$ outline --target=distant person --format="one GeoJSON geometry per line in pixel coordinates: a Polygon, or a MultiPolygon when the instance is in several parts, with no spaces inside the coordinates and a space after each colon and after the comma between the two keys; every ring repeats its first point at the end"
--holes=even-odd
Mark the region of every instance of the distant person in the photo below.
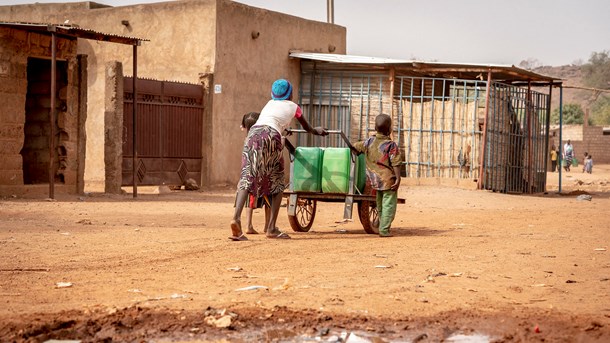
{"type": "Polygon", "coordinates": [[[357,142],[350,147],[355,154],[365,153],[366,170],[367,178],[374,190],[376,190],[376,206],[379,216],[379,237],[391,237],[390,229],[396,213],[397,201],[397,194],[401,181],[400,168],[402,160],[398,145],[392,140],[390,136],[392,129],[392,121],[390,116],[386,114],[381,114],[376,117],[375,122],[376,135],[364,141],[357,142]]]}
{"type": "Polygon", "coordinates": [[[585,170],[585,165],[584,163],[588,156],[589,155],[588,152],[584,152],[583,159],[583,166],[582,171],[584,174],[585,170]]]}
{"type": "Polygon", "coordinates": [[[555,172],[557,167],[557,160],[558,154],[555,146],[553,144],[550,151],[551,166],[552,172],[555,172]]]}
{"type": "Polygon", "coordinates": [[[571,166],[573,162],[574,154],[573,147],[571,143],[571,140],[569,140],[564,144],[563,159],[563,165],[566,172],[569,172],[571,166]]]}
{"type": "Polygon", "coordinates": [[[591,174],[592,172],[593,164],[592,155],[586,153],[585,152],[586,156],[583,162],[583,172],[585,172],[591,174]]]}

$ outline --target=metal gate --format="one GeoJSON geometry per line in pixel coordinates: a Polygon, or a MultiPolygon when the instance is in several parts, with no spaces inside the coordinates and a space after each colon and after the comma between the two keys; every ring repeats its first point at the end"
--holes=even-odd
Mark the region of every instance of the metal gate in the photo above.
{"type": "MultiPolygon", "coordinates": [[[[431,177],[480,180],[480,188],[507,193],[531,193],[544,192],[546,188],[546,148],[548,144],[548,125],[550,113],[550,95],[539,93],[528,88],[494,82],[479,80],[402,75],[397,70],[392,82],[388,71],[325,65],[316,66],[303,61],[299,100],[304,113],[312,125],[343,130],[352,141],[362,140],[374,132],[374,118],[381,113],[391,114],[394,126],[393,137],[400,147],[405,167],[404,176],[415,178],[431,177]],[[486,116],[486,100],[489,100],[489,108],[486,116]]],[[[321,137],[301,134],[297,139],[296,145],[345,147],[344,143],[331,136],[321,137]]]]}
{"type": "MultiPolygon", "coordinates": [[[[187,179],[191,178],[201,184],[203,128],[203,87],[199,85],[154,80],[138,79],[137,86],[137,148],[136,176],[138,185],[183,185],[187,179]]],[[[123,151],[122,186],[133,185],[133,120],[131,114],[133,110],[133,82],[131,77],[124,77],[123,151]]]]}

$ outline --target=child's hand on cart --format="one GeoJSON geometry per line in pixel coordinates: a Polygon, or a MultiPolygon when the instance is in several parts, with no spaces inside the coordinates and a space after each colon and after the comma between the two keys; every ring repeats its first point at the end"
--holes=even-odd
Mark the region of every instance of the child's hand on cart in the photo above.
{"type": "Polygon", "coordinates": [[[315,135],[323,136],[327,136],[329,134],[327,130],[328,129],[326,129],[322,127],[318,126],[313,128],[312,133],[315,135]]]}

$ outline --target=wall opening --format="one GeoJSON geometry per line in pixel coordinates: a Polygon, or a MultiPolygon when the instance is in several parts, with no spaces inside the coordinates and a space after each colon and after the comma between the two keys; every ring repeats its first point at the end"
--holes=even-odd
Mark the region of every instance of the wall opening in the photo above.
{"type": "MultiPolygon", "coordinates": [[[[24,129],[25,138],[21,153],[23,160],[23,166],[24,184],[37,184],[49,182],[49,168],[50,154],[49,150],[51,129],[50,122],[51,96],[51,60],[29,58],[27,68],[27,80],[28,84],[25,108],[26,119],[24,129]]],[[[57,118],[66,111],[65,91],[67,84],[67,61],[57,61],[56,76],[56,102],[55,140],[56,146],[61,147],[62,140],[66,140],[67,133],[58,127],[57,118]]],[[[63,173],[57,173],[65,164],[65,149],[58,149],[55,153],[55,164],[54,168],[55,182],[64,183],[63,173]]]]}

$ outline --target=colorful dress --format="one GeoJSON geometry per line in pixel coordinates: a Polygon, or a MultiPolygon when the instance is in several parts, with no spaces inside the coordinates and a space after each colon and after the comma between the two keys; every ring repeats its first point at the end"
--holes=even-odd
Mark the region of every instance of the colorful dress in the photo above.
{"type": "MultiPolygon", "coordinates": [[[[292,118],[299,118],[302,114],[300,107],[290,100],[270,100],[261,112],[256,124],[251,128],[246,139],[242,153],[242,166],[238,190],[246,190],[257,198],[274,195],[283,192],[285,185],[284,168],[282,132],[290,125],[292,118]]],[[[252,207],[259,207],[250,205],[252,207]]]]}

